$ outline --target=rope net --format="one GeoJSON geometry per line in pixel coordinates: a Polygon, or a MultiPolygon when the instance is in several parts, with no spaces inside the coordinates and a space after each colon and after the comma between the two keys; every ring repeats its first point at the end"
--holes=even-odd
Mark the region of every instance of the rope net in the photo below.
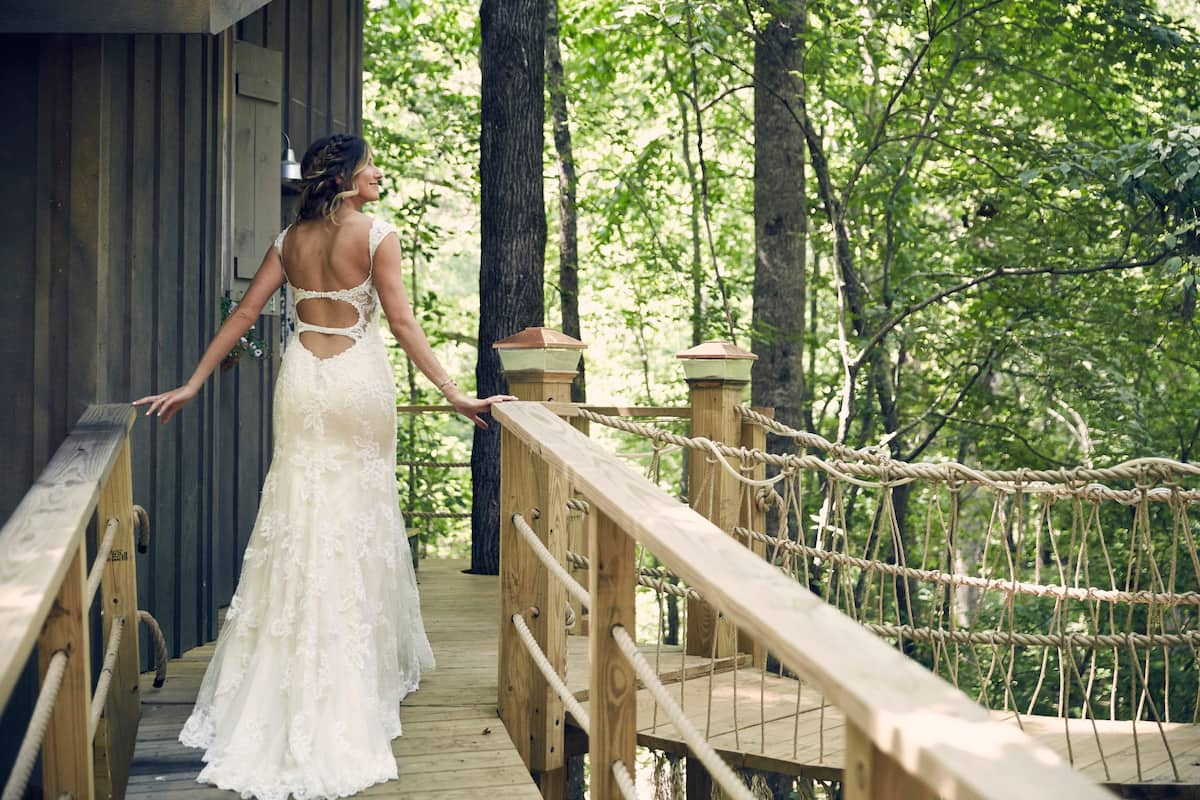
{"type": "MultiPolygon", "coordinates": [[[[717,502],[717,474],[735,477],[741,520],[759,520],[727,531],[818,595],[985,706],[1033,733],[1050,729],[1041,720],[1057,718],[1067,760],[1098,764],[1095,777],[1112,781],[1147,781],[1155,764],[1166,779],[1181,780],[1170,733],[1174,723],[1200,723],[1200,562],[1196,548],[1200,466],[1163,459],[1141,459],[1106,468],[985,470],[958,463],[910,463],[894,460],[878,449],[850,449],[739,407],[742,418],[794,443],[796,451],[782,455],[732,446],[621,418],[581,412],[589,421],[650,443],[652,456],[646,474],[705,513],[717,502]],[[1133,739],[1130,775],[1114,774],[1103,736],[1118,720],[1133,739]],[[664,471],[661,455],[673,451],[698,453],[708,468],[690,477],[686,466],[664,471]]],[[[758,668],[733,665],[719,692],[732,694],[732,710],[713,712],[712,686],[719,681],[717,659],[710,659],[706,737],[733,751],[771,753],[809,764],[825,764],[836,743],[837,711],[799,677],[767,653],[758,668]]],[[[657,611],[657,661],[685,645],[687,605],[699,597],[639,548],[640,582],[657,611]]],[[[694,682],[682,658],[677,701],[692,700],[685,686],[694,682]]],[[[575,569],[587,569],[586,557],[574,552],[567,559],[575,569]]]]}

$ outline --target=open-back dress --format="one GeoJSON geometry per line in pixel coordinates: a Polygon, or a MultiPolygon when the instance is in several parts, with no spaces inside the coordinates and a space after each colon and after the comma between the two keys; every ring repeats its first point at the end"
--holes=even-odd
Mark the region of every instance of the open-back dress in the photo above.
{"type": "MultiPolygon", "coordinates": [[[[433,668],[433,656],[423,625],[396,484],[396,390],[393,372],[379,328],[379,299],[372,279],[375,249],[394,228],[374,219],[369,233],[370,274],[359,286],[331,291],[309,291],[288,283],[296,304],[310,298],[328,298],[352,305],[359,320],[347,329],[311,325],[296,317],[296,342],[284,352],[274,394],[274,451],[238,582],[193,711],[179,737],[183,744],[204,749],[205,765],[197,780],[264,800],[342,797],[398,775],[389,740],[401,734],[398,703],[418,686],[421,670],[433,668]],[[313,354],[299,339],[308,330],[349,337],[351,347],[325,359],[313,354]]],[[[286,228],[274,243],[282,261],[286,228]]]]}

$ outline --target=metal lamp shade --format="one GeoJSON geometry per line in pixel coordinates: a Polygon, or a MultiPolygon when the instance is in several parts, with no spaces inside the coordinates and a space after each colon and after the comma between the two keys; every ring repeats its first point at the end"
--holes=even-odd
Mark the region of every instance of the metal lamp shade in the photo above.
{"type": "Polygon", "coordinates": [[[281,165],[281,178],[284,180],[295,181],[299,181],[302,176],[300,163],[296,159],[295,153],[290,144],[290,139],[284,133],[285,149],[284,156],[281,165]]]}

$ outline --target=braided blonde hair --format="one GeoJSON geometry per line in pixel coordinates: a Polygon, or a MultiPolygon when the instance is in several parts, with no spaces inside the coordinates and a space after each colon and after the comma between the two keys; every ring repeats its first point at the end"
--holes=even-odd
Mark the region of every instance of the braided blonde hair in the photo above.
{"type": "Polygon", "coordinates": [[[358,189],[354,187],[354,179],[367,167],[371,154],[370,147],[363,138],[349,134],[336,134],[316,140],[310,145],[301,162],[302,179],[305,183],[300,202],[297,221],[324,218],[336,224],[335,215],[344,199],[359,194],[358,189]]]}

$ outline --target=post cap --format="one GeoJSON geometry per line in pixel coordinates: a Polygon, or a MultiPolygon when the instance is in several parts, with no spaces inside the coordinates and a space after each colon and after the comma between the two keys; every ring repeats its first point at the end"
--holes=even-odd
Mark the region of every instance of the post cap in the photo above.
{"type": "Polygon", "coordinates": [[[497,350],[563,349],[586,349],[587,345],[579,340],[557,330],[543,327],[527,327],[520,332],[494,343],[493,348],[497,350]]]}
{"type": "Polygon", "coordinates": [[[582,342],[555,329],[540,327],[527,327],[523,331],[494,343],[493,347],[498,353],[504,373],[511,378],[517,373],[541,373],[545,376],[555,373],[565,373],[572,374],[578,370],[582,350],[588,346],[582,342]]]}
{"type": "Polygon", "coordinates": [[[677,358],[683,361],[685,376],[688,381],[703,380],[714,380],[736,382],[749,382],[752,364],[758,356],[732,343],[714,340],[708,341],[677,354],[677,358]]]}

